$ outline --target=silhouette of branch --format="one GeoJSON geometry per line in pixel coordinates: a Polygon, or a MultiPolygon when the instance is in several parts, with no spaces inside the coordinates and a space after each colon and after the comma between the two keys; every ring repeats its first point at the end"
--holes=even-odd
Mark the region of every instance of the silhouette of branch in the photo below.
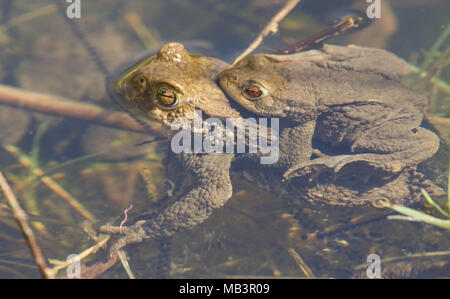
{"type": "Polygon", "coordinates": [[[55,116],[67,117],[81,121],[87,121],[91,123],[103,126],[131,131],[135,132],[146,133],[159,137],[168,137],[164,133],[162,126],[156,123],[146,123],[145,127],[140,124],[132,117],[126,113],[109,110],[93,104],[84,103],[58,96],[50,95],[27,91],[21,89],[3,85],[0,85],[0,104],[3,104],[14,107],[43,113],[55,116]]]}

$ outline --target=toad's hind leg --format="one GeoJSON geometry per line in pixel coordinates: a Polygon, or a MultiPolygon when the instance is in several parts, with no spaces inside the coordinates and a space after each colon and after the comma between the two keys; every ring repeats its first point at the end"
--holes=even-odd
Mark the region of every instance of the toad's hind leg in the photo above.
{"type": "Polygon", "coordinates": [[[387,122],[377,127],[373,128],[355,140],[351,147],[351,151],[355,153],[374,153],[379,154],[369,163],[376,167],[389,172],[398,172],[407,166],[414,166],[434,155],[437,151],[439,146],[439,139],[437,135],[430,131],[424,128],[399,122],[391,121],[393,122],[387,122]]]}
{"type": "MultiPolygon", "coordinates": [[[[331,169],[336,173],[344,166],[351,163],[363,164],[380,171],[382,175],[397,173],[407,166],[414,166],[434,155],[439,147],[439,138],[432,132],[420,126],[423,113],[418,108],[408,105],[386,113],[385,117],[356,130],[355,126],[353,130],[346,130],[351,133],[341,134],[345,130],[338,126],[334,129],[328,126],[323,126],[321,134],[325,137],[332,140],[333,134],[337,136],[341,135],[341,144],[347,144],[350,148],[349,153],[344,155],[322,157],[291,167],[284,175],[284,179],[290,179],[297,176],[302,176],[307,172],[331,169]]],[[[360,120],[366,119],[371,110],[359,107],[353,111],[363,116],[360,120]]]]}

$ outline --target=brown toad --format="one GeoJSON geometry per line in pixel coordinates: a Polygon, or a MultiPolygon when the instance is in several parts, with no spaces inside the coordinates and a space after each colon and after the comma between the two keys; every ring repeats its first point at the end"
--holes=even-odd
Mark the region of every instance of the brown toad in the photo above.
{"type": "MultiPolygon", "coordinates": [[[[172,155],[181,162],[182,167],[194,176],[195,184],[192,189],[161,211],[156,211],[150,219],[138,221],[133,225],[121,228],[107,225],[100,229],[105,232],[123,234],[113,248],[117,249],[129,243],[136,243],[144,239],[170,236],[181,230],[191,228],[202,222],[210,216],[214,210],[223,206],[232,194],[230,171],[244,177],[272,191],[282,194],[293,201],[309,200],[328,204],[350,206],[364,204],[381,197],[386,197],[395,202],[407,202],[417,200],[419,194],[409,186],[416,176],[414,170],[408,172],[402,171],[397,176],[385,180],[379,178],[363,187],[352,178],[353,185],[345,181],[333,181],[323,177],[320,185],[315,184],[308,176],[297,178],[286,184],[281,182],[281,176],[286,168],[298,163],[296,150],[303,146],[301,139],[296,137],[304,135],[305,126],[298,126],[294,128],[287,127],[282,128],[279,140],[280,158],[276,164],[263,166],[253,160],[255,155],[247,154],[240,155],[219,153],[203,154],[188,153],[172,155]],[[391,193],[393,185],[398,192],[391,193]]],[[[113,84],[113,92],[121,104],[131,113],[143,121],[159,120],[167,125],[181,117],[193,120],[194,109],[201,109],[209,116],[220,117],[235,117],[241,114],[232,108],[215,81],[214,74],[226,65],[215,59],[190,55],[179,43],[169,43],[161,48],[157,55],[146,59],[129,69],[113,84]]],[[[355,172],[344,174],[341,179],[351,177],[355,172]]]]}
{"type": "Polygon", "coordinates": [[[268,117],[279,117],[305,128],[302,136],[298,137],[301,142],[301,161],[285,173],[285,178],[291,178],[312,169],[333,169],[336,173],[346,164],[356,162],[369,165],[388,174],[397,173],[407,166],[414,166],[435,154],[439,145],[439,138],[433,133],[421,126],[428,99],[414,93],[399,82],[398,78],[409,73],[410,69],[408,64],[393,54],[383,50],[353,46],[337,46],[325,45],[319,50],[313,50],[290,55],[274,55],[258,54],[244,58],[233,67],[223,70],[218,76],[221,87],[229,97],[251,112],[268,117]],[[319,157],[311,160],[312,150],[311,144],[314,138],[342,149],[343,155],[319,157]]]}
{"type": "Polygon", "coordinates": [[[196,56],[188,53],[181,44],[172,42],[166,44],[154,55],[143,59],[123,72],[117,80],[113,81],[109,89],[111,94],[123,108],[144,122],[157,120],[170,127],[174,119],[182,118],[193,119],[195,108],[200,109],[208,115],[221,118],[228,117],[240,117],[239,113],[231,108],[226,98],[215,82],[216,73],[228,65],[214,57],[196,56]]]}

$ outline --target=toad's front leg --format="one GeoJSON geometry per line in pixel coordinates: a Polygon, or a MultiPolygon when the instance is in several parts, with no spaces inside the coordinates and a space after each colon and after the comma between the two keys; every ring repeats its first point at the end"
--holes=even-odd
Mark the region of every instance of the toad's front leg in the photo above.
{"type": "Polygon", "coordinates": [[[293,166],[308,162],[311,158],[313,151],[312,144],[312,140],[314,133],[316,124],[316,120],[311,120],[306,122],[282,129],[279,142],[280,150],[279,161],[276,166],[284,168],[284,170],[293,166]]]}
{"type": "Polygon", "coordinates": [[[322,153],[316,149],[312,149],[312,140],[315,132],[316,120],[312,120],[298,125],[291,128],[284,128],[280,137],[280,164],[284,169],[283,180],[286,181],[294,177],[309,175],[315,172],[317,176],[321,172],[333,169],[337,172],[339,171],[341,167],[348,163],[358,161],[358,162],[370,160],[370,157],[365,157],[354,155],[349,155],[329,156],[322,153]],[[313,153],[320,157],[311,160],[311,157],[313,153]]]}
{"type": "Polygon", "coordinates": [[[112,234],[121,234],[122,236],[111,248],[112,253],[128,244],[140,242],[144,239],[154,239],[171,236],[177,232],[192,228],[207,219],[215,209],[222,207],[232,195],[232,186],[230,178],[230,170],[231,162],[234,156],[233,154],[208,154],[204,155],[186,154],[180,156],[182,163],[194,175],[197,185],[181,198],[151,219],[139,221],[133,225],[121,228],[115,226],[107,225],[101,227],[100,231],[112,234]]]}
{"type": "Polygon", "coordinates": [[[364,152],[373,152],[378,154],[373,154],[369,160],[371,166],[384,171],[396,173],[408,166],[415,166],[420,163],[433,156],[437,151],[439,147],[439,137],[431,131],[413,124],[405,123],[389,122],[373,130],[359,139],[352,145],[351,150],[356,153],[355,156],[370,156],[371,154],[364,154],[364,152]]]}

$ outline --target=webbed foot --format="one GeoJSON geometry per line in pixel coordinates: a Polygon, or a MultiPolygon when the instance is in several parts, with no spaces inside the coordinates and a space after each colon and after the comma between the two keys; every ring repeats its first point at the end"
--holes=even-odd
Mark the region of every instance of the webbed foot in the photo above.
{"type": "Polygon", "coordinates": [[[109,225],[103,225],[99,230],[101,232],[113,235],[121,235],[119,239],[111,246],[110,250],[111,254],[115,253],[118,250],[129,244],[141,242],[148,237],[144,229],[143,228],[143,224],[147,221],[140,221],[131,226],[120,227],[116,226],[109,225]]]}
{"type": "Polygon", "coordinates": [[[352,163],[360,163],[386,171],[393,172],[397,172],[402,169],[397,167],[392,163],[388,169],[379,159],[380,155],[374,154],[355,154],[353,155],[347,155],[329,156],[317,158],[310,161],[304,162],[296,165],[287,170],[283,175],[283,181],[289,180],[295,177],[307,175],[317,171],[320,173],[326,170],[330,170],[335,173],[337,173],[346,165],[352,163]]]}

